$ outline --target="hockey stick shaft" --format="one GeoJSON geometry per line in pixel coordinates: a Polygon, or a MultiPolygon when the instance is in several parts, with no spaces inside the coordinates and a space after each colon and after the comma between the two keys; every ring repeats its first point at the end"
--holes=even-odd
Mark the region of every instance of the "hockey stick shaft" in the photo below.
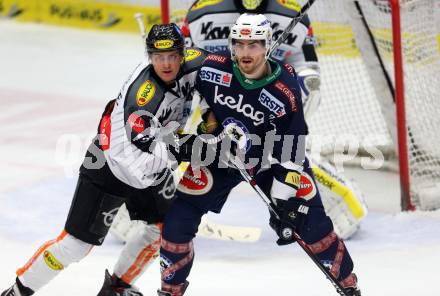
{"type": "Polygon", "coordinates": [[[292,19],[288,26],[286,28],[281,35],[270,48],[268,56],[271,56],[274,51],[285,41],[291,31],[302,19],[308,10],[312,5],[315,1],[316,0],[308,0],[301,9],[298,15],[292,19]]]}
{"type": "MultiPolygon", "coordinates": [[[[295,240],[305,252],[309,257],[318,267],[332,284],[335,288],[338,294],[342,296],[348,296],[341,285],[333,275],[319,260],[316,255],[312,252],[308,246],[295,231],[292,231],[295,240]]],[[[264,192],[258,185],[255,179],[243,168],[234,163],[231,164],[238,170],[245,180],[249,183],[259,196],[266,204],[269,210],[274,214],[277,219],[280,219],[279,215],[275,209],[273,203],[264,192]]]]}

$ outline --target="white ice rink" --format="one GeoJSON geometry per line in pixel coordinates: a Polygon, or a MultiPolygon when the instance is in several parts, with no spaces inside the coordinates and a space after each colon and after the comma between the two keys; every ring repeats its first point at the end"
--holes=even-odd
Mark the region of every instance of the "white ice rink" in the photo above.
{"type": "MultiPolygon", "coordinates": [[[[6,289],[14,280],[16,269],[24,264],[42,243],[56,237],[62,230],[74,190],[76,173],[89,140],[95,133],[100,115],[107,101],[116,96],[122,83],[143,55],[143,44],[138,36],[85,31],[16,23],[0,19],[0,290],[6,289]]],[[[364,192],[371,211],[359,232],[346,243],[355,262],[355,270],[358,275],[363,296],[440,296],[440,211],[425,213],[402,213],[398,212],[399,198],[398,178],[396,174],[356,169],[349,172],[364,192]]],[[[236,225],[261,226],[264,234],[258,243],[248,244],[199,238],[195,240],[196,255],[187,295],[203,296],[250,295],[260,296],[275,295],[310,296],[337,295],[330,284],[297,245],[278,247],[274,244],[275,235],[267,226],[268,214],[264,206],[244,183],[232,196],[221,215],[210,217],[215,221],[236,225]]],[[[102,247],[95,248],[89,256],[78,264],[72,265],[37,294],[51,296],[75,296],[96,295],[102,283],[105,268],[112,268],[122,246],[110,235],[102,247]]],[[[159,267],[156,262],[137,283],[144,295],[155,295],[160,282],[159,267]]]]}

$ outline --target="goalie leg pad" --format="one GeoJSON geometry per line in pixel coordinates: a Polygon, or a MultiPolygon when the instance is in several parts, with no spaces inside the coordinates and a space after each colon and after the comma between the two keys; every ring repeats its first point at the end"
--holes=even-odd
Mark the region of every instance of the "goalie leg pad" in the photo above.
{"type": "Polygon", "coordinates": [[[39,290],[41,288],[72,263],[80,261],[83,258],[89,253],[93,246],[78,239],[64,231],[55,239],[50,241],[49,241],[42,245],[29,261],[21,268],[17,270],[17,276],[23,285],[35,291],[39,290]]]}
{"type": "Polygon", "coordinates": [[[109,229],[118,210],[125,200],[124,198],[104,192],[87,177],[81,174],[78,180],[77,186],[65,226],[66,231],[82,241],[95,245],[101,245],[109,229]]]}

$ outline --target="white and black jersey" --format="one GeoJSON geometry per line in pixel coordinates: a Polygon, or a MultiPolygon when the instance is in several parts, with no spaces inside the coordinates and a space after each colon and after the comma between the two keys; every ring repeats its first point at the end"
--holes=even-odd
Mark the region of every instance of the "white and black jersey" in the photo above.
{"type": "MultiPolygon", "coordinates": [[[[254,11],[245,10],[240,1],[232,0],[212,1],[208,3],[202,0],[197,0],[189,10],[182,31],[186,37],[187,45],[196,46],[212,52],[219,52],[228,50],[228,37],[230,32],[230,28],[241,14],[246,12],[264,14],[271,22],[271,26],[273,30],[273,39],[276,40],[283,32],[291,21],[293,17],[298,16],[301,7],[294,1],[263,1],[259,8],[254,11]]],[[[272,58],[292,65],[296,68],[307,66],[317,67],[317,58],[314,47],[314,41],[309,19],[306,14],[289,34],[284,43],[279,46],[273,53],[272,58]]]]}
{"type": "Polygon", "coordinates": [[[156,175],[168,167],[173,160],[169,156],[167,144],[158,137],[161,128],[166,127],[166,130],[175,131],[184,125],[190,111],[194,85],[196,78],[196,73],[205,58],[205,51],[194,48],[185,49],[185,61],[173,85],[165,85],[153,71],[153,67],[146,62],[139,65],[131,75],[122,88],[120,93],[114,104],[102,118],[99,129],[100,139],[100,147],[104,153],[107,164],[114,175],[120,180],[130,186],[140,189],[146,188],[154,182],[156,175]]]}

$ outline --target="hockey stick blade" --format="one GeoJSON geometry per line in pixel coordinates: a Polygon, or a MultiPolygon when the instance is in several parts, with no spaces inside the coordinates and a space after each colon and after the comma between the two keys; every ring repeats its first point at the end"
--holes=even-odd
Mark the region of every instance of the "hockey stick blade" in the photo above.
{"type": "Polygon", "coordinates": [[[201,223],[198,229],[197,236],[213,239],[222,240],[242,242],[251,243],[258,241],[261,235],[261,229],[256,227],[232,226],[233,225],[218,224],[208,220],[207,218],[203,218],[201,223]]]}

